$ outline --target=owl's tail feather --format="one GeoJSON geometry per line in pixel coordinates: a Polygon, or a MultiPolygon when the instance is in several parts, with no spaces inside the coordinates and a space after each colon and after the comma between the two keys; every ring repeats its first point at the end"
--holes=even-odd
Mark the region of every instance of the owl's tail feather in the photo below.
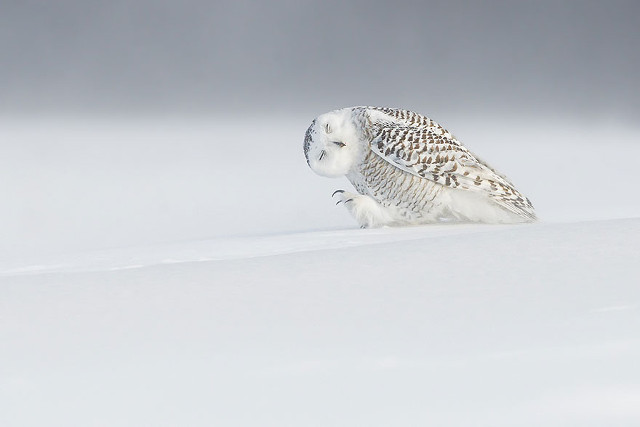
{"type": "Polygon", "coordinates": [[[512,188],[513,192],[498,194],[491,194],[490,197],[496,204],[519,217],[522,218],[522,222],[535,222],[537,219],[534,208],[530,200],[512,188]]]}

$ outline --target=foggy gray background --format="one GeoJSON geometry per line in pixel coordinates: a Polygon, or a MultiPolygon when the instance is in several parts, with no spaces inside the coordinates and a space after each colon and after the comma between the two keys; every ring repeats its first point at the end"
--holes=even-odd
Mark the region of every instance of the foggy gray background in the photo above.
{"type": "Polygon", "coordinates": [[[329,197],[335,190],[352,188],[347,181],[319,178],[306,166],[301,141],[312,118],[332,109],[354,105],[378,105],[408,108],[426,114],[456,134],[465,145],[509,177],[533,202],[542,221],[571,221],[640,216],[640,204],[629,195],[628,184],[637,182],[636,170],[619,166],[622,159],[638,159],[640,35],[640,1],[433,2],[299,1],[253,2],[248,1],[0,0],[0,262],[14,257],[213,238],[355,227],[351,217],[329,197]]]}
{"type": "Polygon", "coordinates": [[[507,2],[411,1],[378,2],[358,1],[264,1],[60,0],[56,1],[0,0],[0,113],[167,113],[172,114],[257,112],[302,112],[314,116],[329,109],[360,104],[406,107],[442,117],[442,111],[480,115],[486,112],[605,117],[634,122],[640,110],[640,46],[640,1],[553,1],[507,2]]]}

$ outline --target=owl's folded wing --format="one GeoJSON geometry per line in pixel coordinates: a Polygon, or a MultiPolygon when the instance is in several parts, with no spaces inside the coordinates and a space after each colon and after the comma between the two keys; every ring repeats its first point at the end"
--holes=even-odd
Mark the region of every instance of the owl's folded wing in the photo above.
{"type": "Polygon", "coordinates": [[[436,123],[429,120],[432,125],[407,125],[400,121],[373,120],[370,131],[372,151],[389,163],[409,173],[438,183],[447,187],[484,193],[504,208],[518,215],[531,220],[535,219],[534,209],[530,201],[515,189],[511,183],[487,164],[479,159],[463,146],[448,132],[436,123]]]}

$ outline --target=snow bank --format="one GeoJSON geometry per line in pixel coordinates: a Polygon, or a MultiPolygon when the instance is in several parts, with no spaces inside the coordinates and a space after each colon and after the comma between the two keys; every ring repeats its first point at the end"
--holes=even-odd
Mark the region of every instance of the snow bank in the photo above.
{"type": "MultiPolygon", "coordinates": [[[[296,247],[297,235],[269,237],[277,254],[289,239],[292,253],[257,257],[251,244],[246,246],[246,257],[156,265],[113,271],[37,273],[2,276],[0,399],[4,406],[0,414],[2,425],[123,425],[218,425],[235,426],[380,425],[501,426],[634,425],[640,422],[640,342],[639,219],[483,229],[480,225],[443,234],[420,226],[417,239],[406,240],[405,230],[363,231],[361,240],[350,231],[334,235],[337,241],[355,239],[345,247],[296,247]]],[[[317,241],[329,237],[320,232],[317,241]]]]}

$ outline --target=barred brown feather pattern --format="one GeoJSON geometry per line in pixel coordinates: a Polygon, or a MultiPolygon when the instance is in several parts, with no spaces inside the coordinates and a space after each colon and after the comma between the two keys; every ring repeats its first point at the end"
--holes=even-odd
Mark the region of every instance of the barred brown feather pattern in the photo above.
{"type": "Polygon", "coordinates": [[[371,114],[367,123],[369,143],[372,152],[397,169],[408,173],[412,176],[428,180],[446,187],[484,193],[502,207],[516,214],[529,219],[535,219],[535,214],[531,202],[514,188],[511,182],[469,151],[448,131],[432,120],[417,113],[397,109],[374,107],[365,109],[379,114],[371,114]],[[381,119],[379,113],[384,113],[381,119]]]}
{"type": "Polygon", "coordinates": [[[443,188],[432,181],[410,174],[392,165],[370,150],[362,162],[359,174],[348,177],[358,192],[372,196],[383,206],[387,207],[394,206],[406,217],[416,219],[428,213],[440,203],[434,201],[443,188]]]}

